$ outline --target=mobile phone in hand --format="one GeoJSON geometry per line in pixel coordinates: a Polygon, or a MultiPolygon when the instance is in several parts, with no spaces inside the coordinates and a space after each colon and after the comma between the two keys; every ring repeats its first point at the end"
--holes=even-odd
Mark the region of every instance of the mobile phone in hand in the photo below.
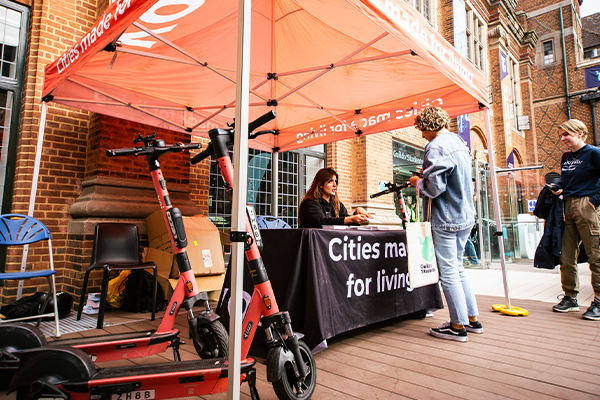
{"type": "Polygon", "coordinates": [[[554,184],[545,184],[545,187],[549,188],[551,190],[555,190],[557,189],[554,184]]]}

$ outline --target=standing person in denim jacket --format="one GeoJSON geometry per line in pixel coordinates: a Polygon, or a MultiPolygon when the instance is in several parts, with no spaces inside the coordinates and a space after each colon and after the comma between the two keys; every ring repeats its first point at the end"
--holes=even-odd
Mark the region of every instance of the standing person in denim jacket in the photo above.
{"type": "Polygon", "coordinates": [[[466,332],[483,333],[483,328],[478,319],[478,310],[475,297],[463,267],[462,258],[466,243],[474,223],[474,214],[471,154],[463,139],[448,130],[450,119],[446,112],[436,107],[429,107],[422,110],[415,119],[415,127],[422,131],[422,136],[430,142],[425,149],[422,177],[414,176],[409,181],[424,197],[423,209],[428,210],[428,202],[432,202],[430,218],[434,248],[440,276],[440,281],[449,309],[450,321],[436,328],[430,329],[430,334],[436,337],[464,342],[468,340],[466,332]]]}
{"type": "Polygon", "coordinates": [[[600,149],[585,143],[587,128],[580,120],[570,119],[559,126],[560,141],[571,151],[566,153],[561,164],[561,176],[560,183],[553,184],[551,190],[556,195],[563,195],[564,207],[565,227],[562,238],[562,253],[560,259],[561,282],[564,295],[559,304],[552,307],[555,312],[564,312],[579,311],[577,300],[577,295],[579,291],[579,281],[577,267],[577,258],[579,251],[579,246],[582,242],[586,252],[591,273],[594,298],[590,306],[582,316],[584,319],[600,321],[600,182],[600,149]]]}

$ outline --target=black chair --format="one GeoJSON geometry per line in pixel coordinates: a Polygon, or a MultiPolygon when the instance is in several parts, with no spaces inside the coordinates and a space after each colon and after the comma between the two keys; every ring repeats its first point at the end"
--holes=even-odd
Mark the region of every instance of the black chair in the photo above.
{"type": "MultiPolygon", "coordinates": [[[[80,319],[86,300],[86,290],[90,272],[96,269],[103,269],[103,276],[97,326],[98,329],[102,329],[108,289],[109,278],[111,271],[153,269],[153,293],[154,305],[156,302],[157,268],[154,262],[141,263],[139,252],[139,239],[137,226],[129,223],[100,223],[96,225],[94,237],[91,263],[85,273],[78,311],[77,320],[80,319]]],[[[155,309],[153,306],[151,320],[155,320],[155,309]]],[[[136,309],[139,310],[139,296],[136,309]]],[[[143,280],[139,279],[140,287],[143,280]]]]}

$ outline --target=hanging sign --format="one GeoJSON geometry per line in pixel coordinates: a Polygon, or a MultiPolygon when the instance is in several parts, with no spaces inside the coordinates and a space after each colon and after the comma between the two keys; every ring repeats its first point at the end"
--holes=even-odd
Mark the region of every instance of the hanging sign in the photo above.
{"type": "Polygon", "coordinates": [[[585,69],[586,88],[595,88],[600,86],[600,65],[595,65],[597,66],[590,67],[585,69]]]}

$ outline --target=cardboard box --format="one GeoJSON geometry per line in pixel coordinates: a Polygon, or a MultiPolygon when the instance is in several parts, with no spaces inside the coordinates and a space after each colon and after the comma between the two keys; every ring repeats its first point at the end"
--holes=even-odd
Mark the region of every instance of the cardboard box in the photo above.
{"type": "MultiPolygon", "coordinates": [[[[220,291],[222,288],[225,276],[225,274],[218,275],[196,276],[196,283],[200,292],[220,291]]],[[[169,282],[172,288],[176,287],[178,279],[169,279],[169,282]]]]}
{"type": "MultiPolygon", "coordinates": [[[[187,245],[186,249],[194,275],[198,276],[211,275],[218,275],[225,272],[220,235],[218,230],[208,218],[199,215],[192,217],[183,217],[183,221],[187,239],[187,245]]],[[[149,243],[150,247],[159,250],[172,253],[170,238],[161,209],[146,218],[146,225],[149,243]]],[[[175,260],[172,264],[170,278],[178,278],[179,273],[175,260]]]]}
{"type": "Polygon", "coordinates": [[[143,253],[144,255],[143,262],[154,262],[157,267],[157,276],[166,278],[167,280],[170,276],[174,258],[172,253],[167,252],[152,248],[146,248],[143,253]]]}
{"type": "Polygon", "coordinates": [[[161,286],[167,302],[171,298],[173,291],[168,280],[170,276],[174,258],[172,253],[162,251],[152,248],[144,248],[143,255],[143,262],[154,262],[157,266],[157,281],[161,286]]]}

